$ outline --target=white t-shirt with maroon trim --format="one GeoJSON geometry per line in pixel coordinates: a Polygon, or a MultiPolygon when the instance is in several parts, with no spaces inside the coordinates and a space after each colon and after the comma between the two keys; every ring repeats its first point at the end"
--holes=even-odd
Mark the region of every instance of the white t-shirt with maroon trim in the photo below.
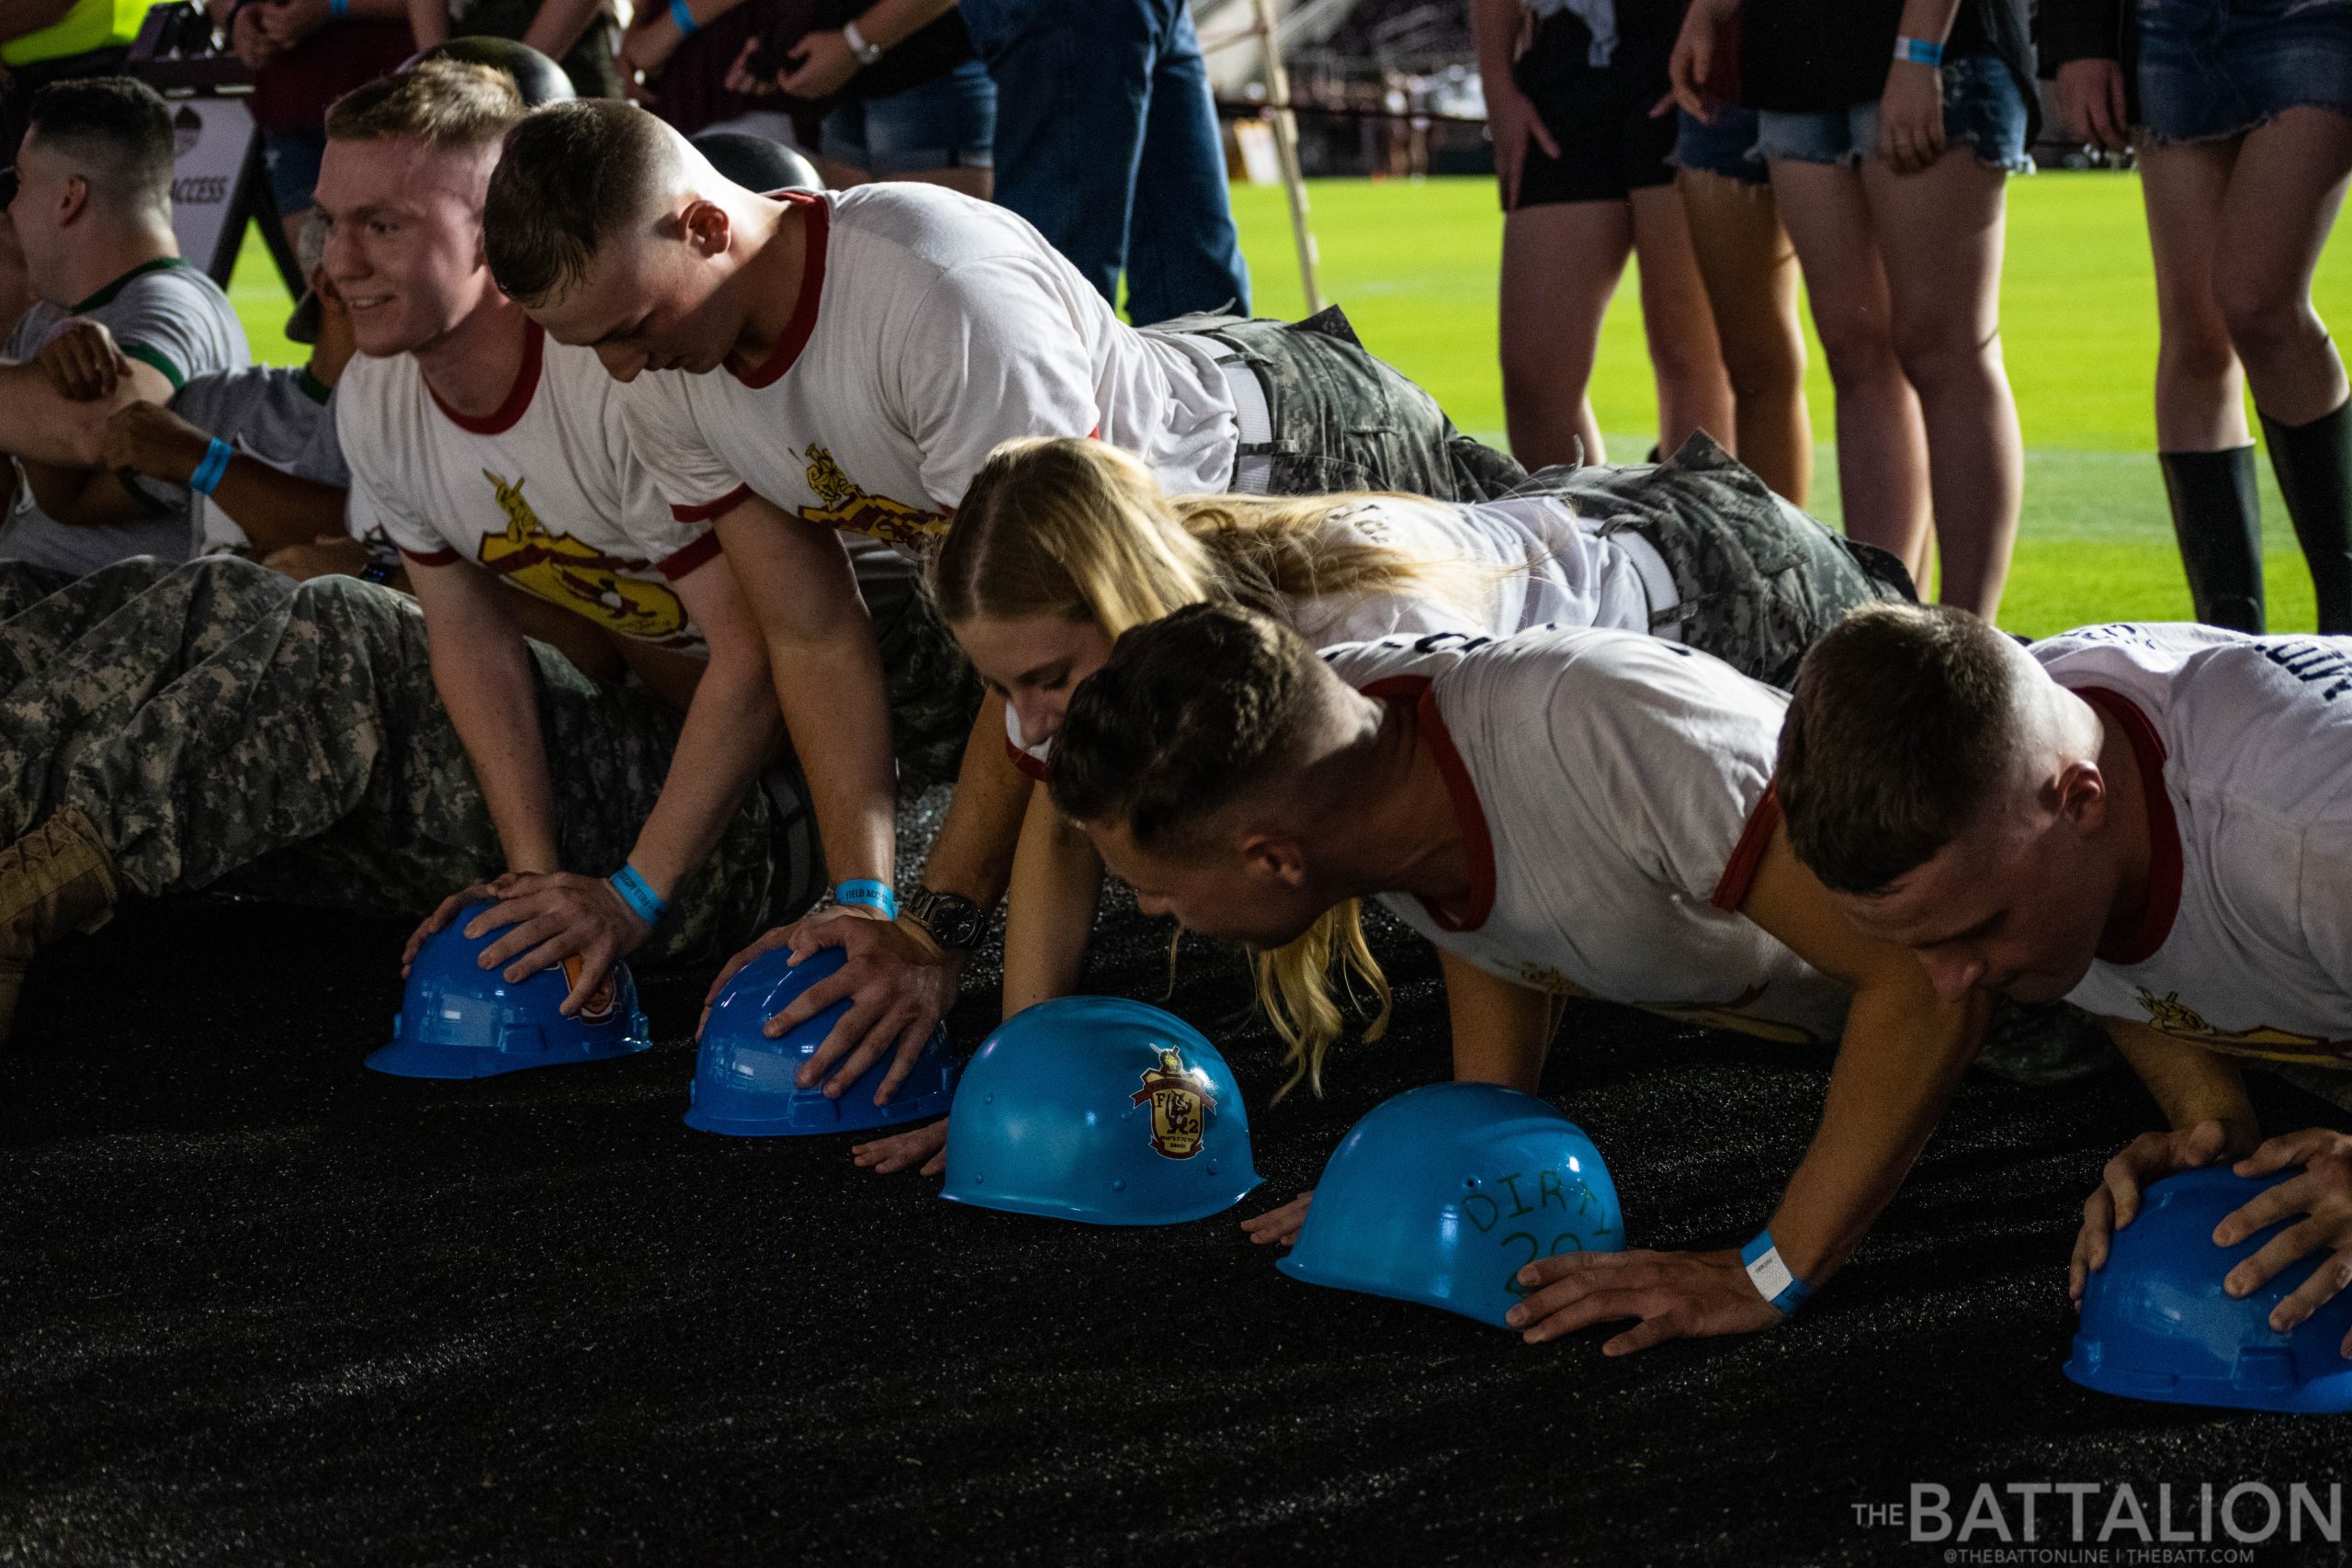
{"type": "Polygon", "coordinates": [[[2250,637],[2192,625],[2112,625],[2075,631],[2035,644],[2030,651],[2052,678],[2115,719],[2133,747],[2143,779],[2163,786],[2145,789],[2150,839],[2150,900],[2134,930],[2109,941],[2068,999],[2094,1013],[2123,1018],[2218,1050],[2338,1066],[2352,1066],[2352,637],[2250,637]]]}
{"type": "Polygon", "coordinates": [[[532,323],[522,370],[504,404],[484,420],[460,416],[439,403],[412,356],[355,357],[337,388],[337,430],[352,473],[347,524],[355,536],[379,526],[406,555],[424,564],[470,560],[506,582],[622,636],[702,658],[708,649],[672,583],[717,553],[718,538],[708,525],[674,520],[645,469],[633,458],[615,383],[591,350],[554,344],[532,323]]]}
{"type": "Polygon", "coordinates": [[[1445,634],[1327,649],[1323,656],[1353,686],[1383,700],[1417,702],[1421,727],[1446,776],[1472,862],[1472,896],[1464,909],[1436,910],[1411,895],[1382,895],[1379,901],[1441,948],[1500,978],[1558,995],[1599,997],[1690,1021],[1791,1042],[1836,1040],[1850,994],[1736,911],[1779,818],[1769,790],[1787,696],[1688,648],[1624,630],[1541,628],[1498,641],[1445,634]]]}
{"type": "MultiPolygon", "coordinates": [[[[1364,542],[1381,545],[1437,568],[1429,576],[1388,590],[1317,596],[1290,606],[1291,625],[1317,648],[1398,636],[1418,637],[1444,632],[1500,637],[1544,625],[1648,631],[1652,618],[1648,594],[1623,535],[1607,538],[1557,497],[1529,497],[1475,503],[1453,503],[1406,496],[1375,495],[1333,516],[1329,524],[1364,542]]],[[[1034,779],[1046,778],[1051,741],[1028,742],[1010,705],[1005,715],[1008,754],[1017,769],[1034,779]]]]}
{"type": "Polygon", "coordinates": [[[680,520],[704,522],[755,494],[804,519],[878,538],[913,553],[943,530],[988,453],[1007,438],[1096,435],[1143,457],[1171,493],[1227,489],[1238,440],[1230,391],[1210,349],[1194,339],[1131,329],[1030,224],[1009,211],[933,186],[888,182],[835,193],[781,193],[803,214],[808,254],[797,311],[767,361],[752,372],[640,374],[624,394],[639,450],[680,520]]]}

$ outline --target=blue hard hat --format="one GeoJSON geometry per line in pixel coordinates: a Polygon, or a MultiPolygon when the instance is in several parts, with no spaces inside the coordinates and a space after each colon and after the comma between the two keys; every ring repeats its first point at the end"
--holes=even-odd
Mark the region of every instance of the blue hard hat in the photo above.
{"type": "Polygon", "coordinates": [[[841,970],[847,957],[840,948],[819,949],[796,965],[787,948],[778,947],[756,956],[734,976],[713,1005],[702,1034],[685,1123],[701,1131],[741,1136],[802,1135],[860,1131],[909,1122],[946,1112],[956,1078],[944,1026],[935,1029],[909,1077],[886,1106],[872,1101],[895,1056],[885,1054],[835,1098],[827,1098],[820,1084],[803,1089],[795,1077],[852,1004],[844,998],[776,1039],[763,1035],[763,1025],[813,985],[841,970]]]}
{"type": "Polygon", "coordinates": [[[1229,1208],[1261,1181],[1252,1164],[1247,1116],[1237,1080],[1214,1045],[1184,1021],[1149,1004],[1107,997],[1076,997],[1039,1003],[1008,1019],[987,1039],[967,1068],[956,1098],[946,1149],[944,1199],[976,1206],[1113,1225],[1171,1224],[1204,1218],[1229,1208]]]}
{"type": "Polygon", "coordinates": [[[479,954],[503,933],[503,927],[477,941],[463,934],[466,925],[492,904],[483,900],[468,906],[421,947],[411,967],[391,1042],[366,1057],[367,1067],[398,1077],[470,1079],[536,1067],[601,1060],[649,1050],[653,1043],[628,966],[616,961],[606,980],[573,1017],[563,1017],[559,1009],[571,991],[576,958],[510,985],[500,969],[481,969],[479,954]]]}
{"type": "Polygon", "coordinates": [[[2298,1216],[2269,1226],[2231,1247],[2216,1247],[2211,1236],[2221,1220],[2263,1190],[2301,1173],[2299,1168],[2248,1179],[2219,1166],[2178,1174],[2150,1185],[2132,1223],[2113,1235],[2108,1260],[2086,1277],[2077,1333],[2064,1370],[2072,1381],[2104,1393],[2152,1401],[2319,1414],[2352,1412],[2352,1366],[2340,1348],[2352,1326],[2352,1292],[2338,1293],[2287,1335],[2268,1327],[2268,1314],[2325,1259],[2325,1250],[2295,1261],[2249,1296],[2233,1299],[2222,1288],[2225,1275],[2298,1216]]]}
{"type": "Polygon", "coordinates": [[[1498,1326],[1522,1293],[1516,1272],[1537,1258],[1571,1251],[1621,1251],[1623,1247],[1622,1213],[1613,1181],[1591,1139],[1566,1115],[1542,1100],[1498,1086],[1451,1082],[1413,1089],[1381,1103],[1357,1122],[1328,1161],[1294,1247],[1278,1266],[1295,1280],[1441,1307],[1498,1326]]]}

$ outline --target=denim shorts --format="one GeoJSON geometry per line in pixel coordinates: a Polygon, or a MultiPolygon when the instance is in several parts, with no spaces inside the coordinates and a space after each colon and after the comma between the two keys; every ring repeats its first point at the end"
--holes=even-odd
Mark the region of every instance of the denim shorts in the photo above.
{"type": "MultiPolygon", "coordinates": [[[[1979,163],[2011,173],[2030,173],[2032,166],[2024,148],[2029,112],[2019,82],[1999,56],[1988,51],[1948,59],[1941,69],[1944,97],[1944,131],[1948,145],[1973,144],[1979,163]]],[[[1765,157],[1851,167],[1878,153],[1880,101],[1874,98],[1839,109],[1814,112],[1759,112],[1758,149],[1765,157]]]]}
{"type": "Polygon", "coordinates": [[[264,157],[267,179],[280,216],[291,218],[309,211],[314,204],[314,192],[322,165],[326,139],[323,131],[274,130],[263,132],[264,157]]]}
{"type": "Polygon", "coordinates": [[[2138,0],[2139,81],[2143,119],[2152,139],[2161,143],[2220,140],[2242,135],[2292,107],[2315,106],[2352,114],[2352,0],[2138,0]]]}
{"type": "Polygon", "coordinates": [[[820,146],[825,157],[876,175],[915,174],[951,168],[991,168],[998,95],[994,82],[980,61],[972,60],[929,82],[890,96],[845,102],[826,114],[822,123],[820,146]]]}
{"type": "Polygon", "coordinates": [[[1732,105],[1716,105],[1713,122],[1702,121],[1686,111],[1679,111],[1678,137],[1670,162],[1679,168],[1714,175],[1753,186],[1769,184],[1769,170],[1759,157],[1753,156],[1758,141],[1758,112],[1732,105]]]}

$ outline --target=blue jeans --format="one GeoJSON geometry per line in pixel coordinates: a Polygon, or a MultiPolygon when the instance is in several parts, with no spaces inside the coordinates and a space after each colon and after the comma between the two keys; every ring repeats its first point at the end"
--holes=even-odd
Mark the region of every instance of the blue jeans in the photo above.
{"type": "Polygon", "coordinates": [[[980,62],[967,59],[961,66],[932,81],[889,96],[845,101],[827,113],[822,124],[821,149],[826,157],[876,176],[928,173],[953,168],[990,168],[998,89],[980,62]]]}
{"type": "Polygon", "coordinates": [[[1027,220],[1114,305],[1124,271],[1130,320],[1144,324],[1197,311],[1249,309],[1248,274],[1230,210],[1221,140],[1204,64],[1185,0],[964,0],[962,11],[978,52],[998,84],[995,200],[1027,220]]]}

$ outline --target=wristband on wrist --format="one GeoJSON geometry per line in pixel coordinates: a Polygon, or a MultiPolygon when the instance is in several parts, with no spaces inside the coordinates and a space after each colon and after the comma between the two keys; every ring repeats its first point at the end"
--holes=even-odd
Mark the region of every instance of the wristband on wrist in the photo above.
{"type": "Polygon", "coordinates": [[[337,20],[348,19],[350,0],[329,0],[329,8],[331,19],[337,20]]]}
{"type": "Polygon", "coordinates": [[[853,19],[844,23],[842,30],[842,39],[861,66],[871,66],[881,59],[885,51],[881,47],[874,45],[865,39],[854,18],[853,19]]]}
{"type": "Polygon", "coordinates": [[[1941,65],[1945,47],[1937,41],[1908,36],[1897,36],[1894,47],[1894,58],[1897,61],[1918,63],[1933,67],[1941,65]]]}
{"type": "Polygon", "coordinates": [[[224,475],[234,451],[233,446],[218,436],[211,438],[203,457],[191,474],[187,483],[190,490],[204,495],[210,496],[224,475]]]}
{"type": "Polygon", "coordinates": [[[1793,1315],[1812,1295],[1812,1288],[1794,1275],[1781,1256],[1768,1228],[1741,1248],[1740,1257],[1748,1277],[1764,1299],[1785,1317],[1793,1315]]]}
{"type": "Polygon", "coordinates": [[[899,902],[894,891],[888,885],[874,879],[855,879],[842,881],[832,889],[835,901],[840,906],[865,907],[879,911],[885,919],[895,919],[899,912],[899,902]]]}
{"type": "Polygon", "coordinates": [[[626,865],[609,878],[609,884],[633,913],[650,928],[658,926],[668,907],[667,901],[656,893],[632,865],[626,865]]]}
{"type": "Polygon", "coordinates": [[[670,0],[669,14],[673,23],[683,36],[691,36],[699,30],[702,25],[695,19],[689,7],[686,0],[670,0]]]}

